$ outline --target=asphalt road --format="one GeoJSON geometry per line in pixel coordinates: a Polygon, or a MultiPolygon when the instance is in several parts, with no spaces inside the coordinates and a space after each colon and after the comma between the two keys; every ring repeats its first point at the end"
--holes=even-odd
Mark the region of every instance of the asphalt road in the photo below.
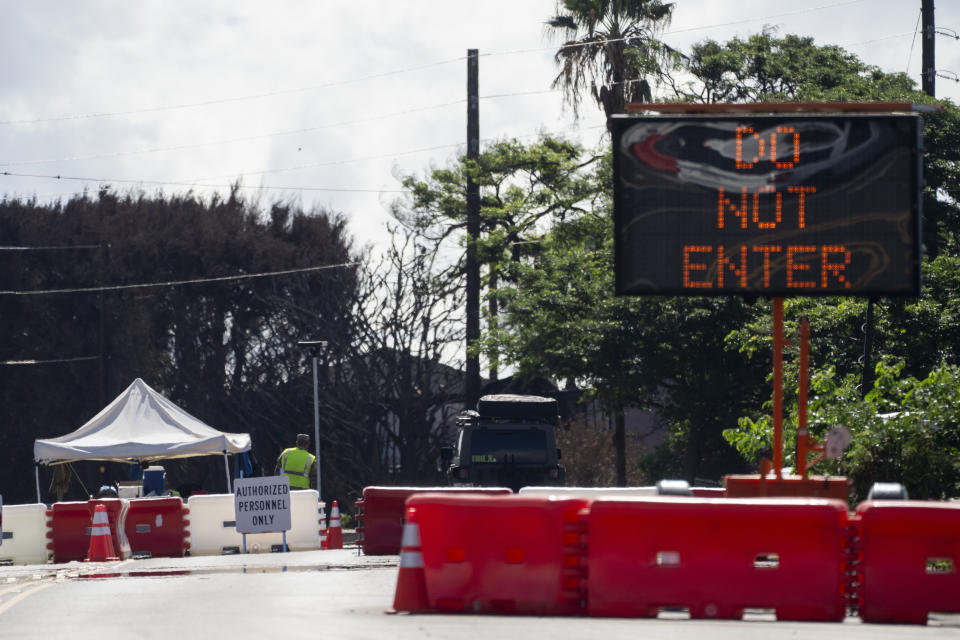
{"type": "Polygon", "coordinates": [[[518,637],[667,639],[672,640],[737,640],[808,637],[824,640],[960,638],[960,616],[934,617],[928,626],[867,625],[852,617],[840,624],[778,622],[766,614],[743,621],[694,621],[671,614],[659,619],[549,618],[514,616],[430,615],[385,614],[393,601],[397,570],[397,556],[369,557],[359,555],[355,547],[341,550],[259,555],[132,560],[120,562],[0,567],[0,638],[152,639],[224,639],[317,637],[388,639],[459,638],[502,640],[518,637]]]}

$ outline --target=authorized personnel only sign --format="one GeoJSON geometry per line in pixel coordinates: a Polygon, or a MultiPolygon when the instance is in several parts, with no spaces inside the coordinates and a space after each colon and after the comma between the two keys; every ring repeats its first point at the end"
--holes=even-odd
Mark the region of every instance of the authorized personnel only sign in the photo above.
{"type": "Polygon", "coordinates": [[[255,533],[288,531],[291,527],[290,489],[288,476],[274,476],[272,477],[246,478],[236,479],[234,487],[236,530],[241,533],[255,533]]]}

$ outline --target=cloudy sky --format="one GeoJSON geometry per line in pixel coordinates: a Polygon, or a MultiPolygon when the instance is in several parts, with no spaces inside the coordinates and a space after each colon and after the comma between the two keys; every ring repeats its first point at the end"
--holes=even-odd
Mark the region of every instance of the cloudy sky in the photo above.
{"type": "MultiPolygon", "coordinates": [[[[465,145],[466,49],[480,50],[481,138],[534,138],[538,132],[562,134],[592,146],[602,142],[603,120],[598,111],[588,109],[576,123],[549,86],[555,71],[552,58],[557,42],[545,36],[543,22],[555,12],[555,0],[429,0],[346,2],[323,0],[198,0],[194,2],[105,0],[0,0],[0,88],[0,196],[36,197],[40,201],[60,199],[107,183],[119,190],[208,193],[235,180],[264,201],[293,198],[306,208],[321,207],[346,214],[358,243],[383,242],[390,202],[401,196],[397,176],[447,164],[465,145]]],[[[917,35],[920,0],[676,0],[674,19],[662,38],[682,51],[698,40],[749,36],[769,24],[785,34],[813,36],[819,44],[838,44],[887,71],[907,71],[920,84],[921,41],[917,35]]],[[[953,78],[960,74],[960,40],[941,34],[936,41],[938,71],[953,78]]],[[[938,0],[936,23],[945,32],[960,31],[960,1],[938,0]]],[[[940,77],[937,94],[960,103],[960,83],[940,77]]]]}

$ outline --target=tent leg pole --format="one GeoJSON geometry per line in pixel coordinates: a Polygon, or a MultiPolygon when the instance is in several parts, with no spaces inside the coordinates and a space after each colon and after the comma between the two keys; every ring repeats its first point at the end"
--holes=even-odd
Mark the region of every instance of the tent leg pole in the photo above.
{"type": "Polygon", "coordinates": [[[226,478],[227,486],[227,493],[233,493],[232,489],[230,476],[229,469],[228,457],[226,451],[224,451],[224,461],[226,478]]]}
{"type": "Polygon", "coordinates": [[[40,489],[39,476],[39,464],[35,464],[35,480],[36,484],[37,502],[40,503],[41,501],[40,489]]]}

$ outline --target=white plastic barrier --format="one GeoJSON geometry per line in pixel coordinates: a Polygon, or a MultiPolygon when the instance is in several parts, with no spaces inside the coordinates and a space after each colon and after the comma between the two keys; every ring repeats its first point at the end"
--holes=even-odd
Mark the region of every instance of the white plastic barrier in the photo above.
{"type": "MultiPolygon", "coordinates": [[[[243,535],[236,530],[234,500],[234,494],[202,494],[190,496],[187,502],[190,511],[188,531],[191,555],[218,555],[243,552],[243,535]]],[[[319,515],[324,507],[316,490],[291,491],[291,529],[286,532],[287,549],[293,551],[316,550],[321,548],[319,515]]],[[[282,550],[283,536],[281,532],[246,534],[246,553],[266,553],[282,550]]]]}
{"type": "Polygon", "coordinates": [[[52,556],[46,546],[48,542],[47,533],[48,529],[46,512],[48,508],[43,504],[27,504],[23,505],[6,505],[2,506],[3,538],[0,547],[0,564],[14,564],[18,565],[35,564],[46,564],[52,556]]]}
{"type": "Polygon", "coordinates": [[[589,487],[555,487],[531,486],[521,488],[518,494],[530,496],[555,495],[566,497],[583,497],[587,498],[637,496],[655,496],[659,494],[657,486],[633,487],[607,487],[603,488],[589,487]]]}

